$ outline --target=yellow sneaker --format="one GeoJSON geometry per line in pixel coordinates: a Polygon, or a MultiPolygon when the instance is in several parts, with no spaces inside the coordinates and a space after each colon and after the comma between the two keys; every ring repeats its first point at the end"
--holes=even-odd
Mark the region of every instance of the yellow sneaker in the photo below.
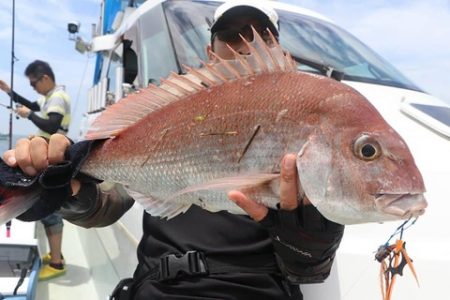
{"type": "MultiPolygon", "coordinates": [[[[51,256],[50,253],[48,253],[41,258],[43,266],[44,265],[45,265],[49,264],[51,260],[51,256]]],[[[65,264],[65,261],[63,256],[60,257],[62,257],[61,262],[63,264],[65,264]]]]}
{"type": "Polygon", "coordinates": [[[63,269],[58,269],[49,264],[46,264],[48,265],[44,265],[40,270],[39,275],[39,281],[49,280],[50,279],[64,275],[66,272],[66,270],[64,266],[63,265],[63,269]]]}

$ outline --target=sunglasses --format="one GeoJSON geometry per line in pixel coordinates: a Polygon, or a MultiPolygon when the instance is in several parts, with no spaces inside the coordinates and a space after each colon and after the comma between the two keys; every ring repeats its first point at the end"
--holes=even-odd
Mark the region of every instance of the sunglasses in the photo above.
{"type": "MultiPolygon", "coordinates": [[[[246,25],[240,28],[229,28],[217,31],[213,36],[213,38],[216,37],[221,41],[230,44],[234,44],[242,42],[242,35],[246,40],[250,42],[254,40],[253,31],[251,25],[246,25]]],[[[260,27],[255,29],[265,42],[271,41],[269,30],[266,28],[260,27]]]]}
{"type": "Polygon", "coordinates": [[[35,88],[37,84],[44,76],[45,75],[41,75],[38,79],[32,81],[31,79],[30,82],[30,86],[33,86],[31,87],[35,88]]]}

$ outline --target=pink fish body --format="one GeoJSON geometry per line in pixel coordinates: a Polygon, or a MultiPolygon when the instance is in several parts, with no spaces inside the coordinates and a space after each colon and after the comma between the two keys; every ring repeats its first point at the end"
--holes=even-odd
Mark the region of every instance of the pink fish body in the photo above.
{"type": "Polygon", "coordinates": [[[251,191],[254,198],[270,207],[275,207],[279,200],[277,189],[281,158],[287,153],[298,153],[299,184],[307,198],[329,219],[344,224],[385,221],[408,218],[422,214],[427,204],[423,196],[425,189],[421,175],[405,142],[383,119],[373,106],[360,94],[351,88],[334,80],[297,71],[290,59],[275,51],[267,55],[263,46],[256,45],[252,55],[266,57],[264,64],[256,58],[252,70],[259,70],[249,76],[243,62],[237,58],[234,65],[226,62],[206,67],[202,73],[191,70],[188,77],[176,76],[163,83],[163,88],[151,87],[127,99],[96,123],[99,129],[91,131],[90,137],[113,133],[115,128],[104,129],[113,120],[118,124],[135,116],[140,107],[151,106],[150,111],[132,125],[125,128],[93,152],[82,170],[92,175],[126,185],[150,213],[164,217],[173,217],[195,204],[211,211],[227,210],[233,213],[244,213],[226,198],[226,190],[237,189],[251,191]],[[160,103],[165,97],[174,98],[166,103],[160,103]],[[208,88],[197,84],[206,80],[208,88]]]}

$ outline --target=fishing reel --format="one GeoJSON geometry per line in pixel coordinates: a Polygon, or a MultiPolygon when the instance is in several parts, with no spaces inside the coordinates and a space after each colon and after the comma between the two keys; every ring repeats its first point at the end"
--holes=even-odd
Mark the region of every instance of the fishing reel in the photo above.
{"type": "MultiPolygon", "coordinates": [[[[9,106],[5,105],[0,103],[0,106],[5,108],[10,111],[11,114],[16,112],[15,111],[11,106],[9,106]]],[[[19,117],[16,113],[15,117],[18,121],[19,117]]]]}

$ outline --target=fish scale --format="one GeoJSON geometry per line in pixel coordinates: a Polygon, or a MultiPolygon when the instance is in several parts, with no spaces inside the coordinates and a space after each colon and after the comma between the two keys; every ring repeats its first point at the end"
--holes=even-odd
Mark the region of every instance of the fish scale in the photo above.
{"type": "MultiPolygon", "coordinates": [[[[191,182],[192,174],[198,174],[196,183],[206,180],[235,173],[242,169],[251,172],[272,172],[275,165],[278,165],[289,144],[293,146],[298,137],[294,132],[300,132],[301,122],[293,122],[298,117],[298,110],[286,115],[275,124],[278,112],[292,105],[286,92],[286,101],[274,102],[272,97],[262,97],[270,92],[279,92],[262,81],[251,83],[256,89],[251,89],[248,85],[238,81],[218,87],[218,91],[209,91],[203,100],[201,96],[193,97],[173,104],[174,108],[168,108],[158,114],[148,116],[139,123],[123,132],[119,138],[112,140],[104,145],[98,155],[94,151],[82,170],[96,177],[103,178],[117,175],[116,169],[104,161],[104,152],[108,152],[108,159],[113,166],[116,161],[125,161],[123,165],[129,165],[129,169],[113,180],[126,180],[129,174],[141,169],[142,177],[166,178],[173,190],[166,191],[166,197],[182,187],[172,184],[180,180],[179,186],[191,182]],[[239,164],[238,159],[252,134],[256,125],[261,125],[260,130],[239,164]],[[194,122],[195,117],[200,114],[207,114],[203,122],[194,122]],[[131,161],[122,155],[131,151],[137,156],[131,161]],[[185,172],[187,165],[198,166],[193,173],[185,172]],[[223,95],[225,90],[234,90],[232,94],[218,98],[216,94],[223,95]],[[258,103],[242,100],[257,96],[258,103]],[[222,99],[227,105],[219,106],[216,99],[222,99]],[[226,131],[236,131],[238,134],[224,135],[226,131]],[[157,141],[154,143],[139,143],[135,141],[157,141]],[[156,166],[163,166],[158,173],[156,166]],[[161,140],[161,132],[167,132],[161,140]],[[174,119],[167,118],[168,115],[173,115],[174,119]],[[211,169],[217,173],[211,175],[211,169]],[[180,169],[180,173],[171,171],[180,169]],[[183,112],[174,114],[170,111],[183,112]],[[255,90],[260,91],[255,96],[255,90]]],[[[143,192],[154,192],[161,183],[156,179],[153,184],[146,186],[149,190],[139,190],[143,192]]],[[[267,81],[272,81],[271,76],[267,76],[267,81]]],[[[291,82],[291,78],[286,78],[286,82],[291,82]]],[[[291,77],[288,73],[283,76],[291,77]]],[[[295,74],[297,80],[301,79],[295,74]]]]}

